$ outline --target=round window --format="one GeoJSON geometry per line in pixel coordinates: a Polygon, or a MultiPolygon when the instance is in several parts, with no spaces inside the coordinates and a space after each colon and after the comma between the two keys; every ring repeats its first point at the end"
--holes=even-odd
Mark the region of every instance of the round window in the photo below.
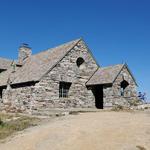
{"type": "Polygon", "coordinates": [[[77,66],[79,67],[84,63],[84,59],[80,57],[79,57],[76,62],[77,66]]]}

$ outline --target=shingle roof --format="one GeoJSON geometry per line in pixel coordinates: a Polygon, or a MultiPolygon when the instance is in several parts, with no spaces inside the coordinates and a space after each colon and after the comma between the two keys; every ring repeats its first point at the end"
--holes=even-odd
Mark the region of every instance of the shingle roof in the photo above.
{"type": "Polygon", "coordinates": [[[86,84],[87,85],[95,85],[97,84],[101,85],[105,84],[109,84],[113,83],[115,79],[121,70],[123,68],[124,64],[118,64],[120,65],[116,65],[107,67],[99,68],[95,73],[86,84]]]}
{"type": "Polygon", "coordinates": [[[1,58],[0,56],[0,69],[8,69],[11,65],[13,61],[5,58],[1,58]]]}
{"type": "Polygon", "coordinates": [[[12,71],[12,67],[11,67],[6,71],[0,74],[0,86],[6,85],[9,77],[12,83],[12,84],[23,83],[31,81],[39,81],[42,77],[44,75],[52,68],[77,44],[80,40],[81,39],[77,39],[77,40],[72,41],[64,44],[57,47],[53,48],[47,50],[31,56],[31,57],[27,59],[25,64],[21,67],[16,67],[16,70],[13,74],[12,71]]]}

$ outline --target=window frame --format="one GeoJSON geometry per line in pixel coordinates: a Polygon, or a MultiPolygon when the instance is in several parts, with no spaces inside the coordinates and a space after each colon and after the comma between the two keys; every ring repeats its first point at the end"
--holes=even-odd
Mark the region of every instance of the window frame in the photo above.
{"type": "Polygon", "coordinates": [[[71,86],[71,83],[69,82],[60,81],[59,86],[59,98],[68,98],[69,96],[69,90],[71,86]]]}

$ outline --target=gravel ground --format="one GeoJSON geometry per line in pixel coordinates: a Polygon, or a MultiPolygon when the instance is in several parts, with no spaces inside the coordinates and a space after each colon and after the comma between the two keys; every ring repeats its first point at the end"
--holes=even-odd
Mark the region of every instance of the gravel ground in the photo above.
{"type": "Polygon", "coordinates": [[[150,112],[91,112],[89,113],[84,113],[76,115],[70,115],[58,118],[52,120],[35,127],[30,128],[14,136],[8,140],[4,143],[0,143],[0,150],[150,150],[150,112]]]}

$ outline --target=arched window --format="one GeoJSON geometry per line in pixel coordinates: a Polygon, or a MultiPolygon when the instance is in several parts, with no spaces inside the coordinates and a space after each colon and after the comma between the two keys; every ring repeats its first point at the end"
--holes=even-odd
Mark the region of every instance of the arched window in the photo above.
{"type": "Polygon", "coordinates": [[[76,62],[77,66],[79,67],[84,63],[84,59],[81,57],[79,57],[76,62]]]}
{"type": "Polygon", "coordinates": [[[127,81],[123,80],[121,83],[121,96],[125,96],[125,90],[129,84],[127,81]]]}

